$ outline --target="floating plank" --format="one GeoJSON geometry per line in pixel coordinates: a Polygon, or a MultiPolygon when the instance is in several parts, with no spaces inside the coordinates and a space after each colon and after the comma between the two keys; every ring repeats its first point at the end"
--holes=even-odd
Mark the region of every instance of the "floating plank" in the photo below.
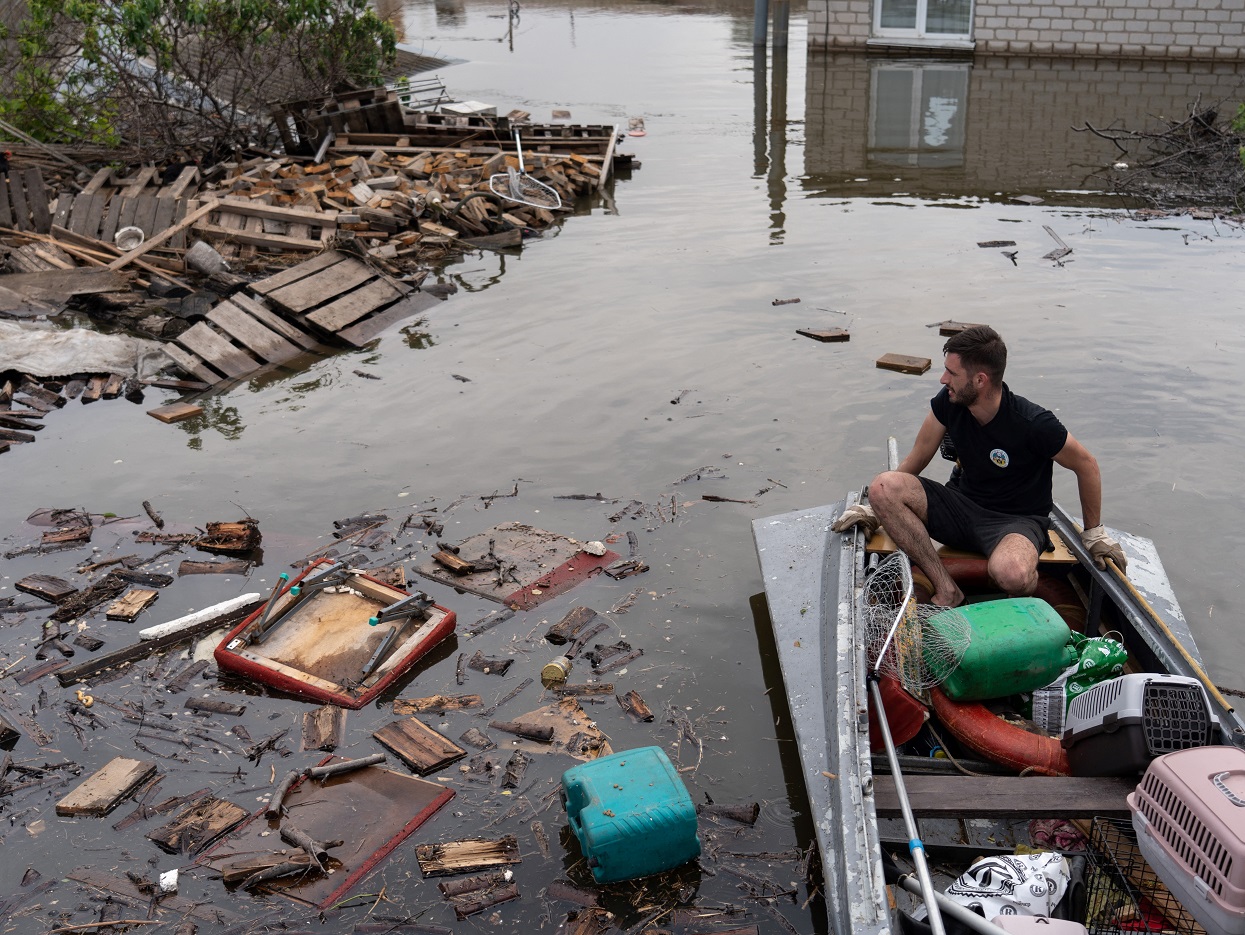
{"type": "Polygon", "coordinates": [[[403,293],[387,280],[382,278],[378,278],[306,315],[307,320],[331,332],[336,332],[349,325],[371,312],[388,304],[402,297],[403,293]]]}
{"type": "Polygon", "coordinates": [[[796,334],[803,336],[822,342],[844,342],[850,340],[850,333],[844,329],[836,328],[828,329],[797,329],[796,334]]]}
{"type": "Polygon", "coordinates": [[[560,621],[549,629],[545,635],[546,640],[555,645],[561,645],[571,641],[598,616],[596,611],[586,606],[576,606],[571,609],[560,621]]]}
{"type": "Polygon", "coordinates": [[[314,349],[320,344],[316,339],[279,316],[262,303],[243,292],[238,292],[229,298],[232,303],[287,340],[306,350],[314,349]]]}
{"type": "Polygon", "coordinates": [[[149,410],[147,414],[167,424],[176,422],[202,414],[204,410],[202,406],[190,403],[178,402],[149,410]]]}
{"type": "Polygon", "coordinates": [[[184,560],[179,564],[178,576],[201,574],[246,574],[249,570],[252,563],[246,560],[237,559],[221,561],[202,561],[184,560]]]}
{"type": "MultiPolygon", "coordinates": [[[[89,542],[91,538],[93,527],[88,525],[67,529],[59,529],[43,533],[41,539],[41,547],[55,546],[62,546],[72,544],[89,542]]],[[[29,436],[30,441],[34,440],[34,436],[29,436]]]]}
{"type": "Polygon", "coordinates": [[[105,614],[107,619],[131,622],[136,619],[139,614],[158,598],[159,594],[156,590],[137,588],[133,588],[106,609],[105,614]]]}
{"type": "Polygon", "coordinates": [[[297,282],[350,258],[345,254],[335,251],[326,251],[313,258],[284,270],[258,282],[252,284],[250,288],[256,293],[266,296],[279,289],[297,282]]]}
{"type": "Polygon", "coordinates": [[[178,342],[230,377],[239,377],[258,369],[260,364],[226,340],[204,322],[198,322],[177,338],[178,342]]]}
{"type": "Polygon", "coordinates": [[[196,854],[222,835],[226,833],[248,817],[248,812],[238,806],[209,794],[180,812],[169,823],[149,833],[145,836],[162,849],[171,854],[196,854]]]}
{"type": "Polygon", "coordinates": [[[362,284],[377,275],[364,262],[348,257],[345,262],[339,263],[314,276],[291,284],[269,293],[269,298],[293,312],[301,313],[362,284]]]}
{"type": "Polygon", "coordinates": [[[279,335],[263,325],[232,303],[227,300],[220,303],[208,313],[207,319],[215,324],[264,360],[271,363],[287,360],[300,353],[299,349],[279,335]]]}
{"type": "Polygon", "coordinates": [[[961,332],[969,328],[982,327],[982,325],[978,323],[960,322],[952,320],[946,320],[938,323],[939,333],[940,336],[952,336],[961,332]]]}
{"type": "Polygon", "coordinates": [[[393,705],[394,714],[407,715],[429,711],[442,712],[452,710],[461,710],[482,707],[482,700],[479,694],[465,694],[456,696],[438,695],[412,699],[395,699],[393,705]]]}
{"type": "Polygon", "coordinates": [[[467,751],[413,717],[403,720],[394,722],[373,733],[374,738],[390,749],[418,774],[425,775],[466,756],[467,751]]]}
{"type": "Polygon", "coordinates": [[[221,381],[222,376],[209,368],[198,356],[190,353],[171,342],[167,342],[161,347],[185,372],[200,379],[210,385],[221,381]]]}
{"type": "Polygon", "coordinates": [[[126,664],[149,656],[217,629],[230,626],[248,616],[263,603],[257,598],[222,614],[215,614],[175,632],[117,649],[103,655],[57,672],[57,679],[63,687],[78,681],[87,679],[109,668],[126,664]]]}
{"type": "Polygon", "coordinates": [[[932,362],[930,358],[919,357],[892,353],[888,353],[877,359],[875,367],[908,374],[923,374],[929,370],[932,362]]]}
{"type": "Polygon", "coordinates": [[[60,603],[78,592],[75,586],[62,579],[46,575],[29,575],[13,584],[16,589],[54,603],[60,603]]]}
{"type": "MultiPolygon", "coordinates": [[[[914,814],[923,817],[963,817],[966,802],[971,802],[974,816],[1023,819],[1055,817],[1129,816],[1126,798],[1136,787],[1136,778],[1045,777],[905,775],[904,781],[914,814]]],[[[901,812],[892,776],[874,775],[875,805],[878,817],[901,817],[901,812]]]]}
{"type": "Polygon", "coordinates": [[[301,750],[321,750],[331,752],[339,745],[344,734],[346,721],[346,709],[332,705],[325,705],[305,713],[303,717],[301,750]]]}
{"type": "Polygon", "coordinates": [[[433,877],[465,872],[473,872],[499,866],[512,865],[520,862],[517,840],[514,835],[507,835],[497,840],[480,839],[419,845],[416,849],[417,861],[425,877],[433,877]]]}
{"type": "Polygon", "coordinates": [[[156,773],[156,765],[153,761],[139,760],[117,756],[68,793],[55,807],[56,814],[62,816],[76,816],[81,815],[102,816],[108,813],[156,773]]]}

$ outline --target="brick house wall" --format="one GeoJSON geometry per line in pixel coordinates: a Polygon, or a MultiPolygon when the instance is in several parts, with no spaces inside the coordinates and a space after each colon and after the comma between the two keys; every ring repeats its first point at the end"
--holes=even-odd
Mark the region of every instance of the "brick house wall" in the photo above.
{"type": "MultiPolygon", "coordinates": [[[[1032,55],[1221,60],[1245,60],[1245,0],[1045,0],[998,2],[979,0],[975,3],[972,40],[975,52],[1032,55]]],[[[912,46],[919,43],[880,39],[872,37],[873,0],[808,0],[808,36],[811,49],[884,45],[912,46]]]]}

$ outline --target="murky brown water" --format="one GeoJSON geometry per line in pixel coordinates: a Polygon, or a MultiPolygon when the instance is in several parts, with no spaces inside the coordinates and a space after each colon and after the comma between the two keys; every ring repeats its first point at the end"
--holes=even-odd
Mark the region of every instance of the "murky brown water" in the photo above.
{"type": "MultiPolygon", "coordinates": [[[[634,724],[613,704],[589,710],[619,749],[655,743],[672,750],[677,737],[663,713],[674,704],[696,724],[706,748],[699,770],[685,774],[696,801],[762,801],[757,828],[720,827],[713,846],[741,852],[776,852],[807,844],[804,803],[788,758],[791,742],[764,619],[752,599],[761,589],[748,522],[842,496],[882,466],[888,433],[905,446],[921,419],[939,371],[912,378],[874,369],[885,351],[939,358],[940,340],[929,324],[946,318],[992,322],[1010,340],[1009,385],[1055,410],[1100,459],[1106,481],[1105,516],[1113,524],[1155,539],[1214,676],[1240,688],[1245,635],[1239,573],[1232,564],[1245,539],[1238,468],[1245,454],[1240,230],[1223,224],[1182,219],[1144,223],[1112,208],[1088,178],[1115,156],[1066,128],[1171,112],[1198,93],[1218,98],[1242,84],[1240,72],[992,60],[971,65],[818,57],[806,63],[798,14],[787,65],[757,69],[749,4],[604,4],[586,9],[526,3],[511,34],[504,4],[411,4],[405,13],[407,40],[429,53],[467,60],[440,73],[458,97],[522,108],[545,120],[552,108],[569,108],[576,123],[645,117],[648,137],[626,143],[644,164],[629,180],[618,180],[611,208],[586,205],[554,238],[526,247],[521,258],[471,257],[445,271],[463,289],[424,318],[385,334],[374,346],[250,383],[217,397],[206,417],[166,427],[122,402],[72,405],[48,418],[39,442],[4,457],[0,531],[19,531],[21,519],[39,505],[134,515],[148,498],[171,522],[235,519],[240,507],[261,520],[266,561],[251,580],[179,579],[148,614],[151,623],[256,587],[323,542],[332,520],[376,509],[400,518],[415,504],[446,506],[467,493],[447,519],[446,538],[458,539],[511,519],[589,539],[633,529],[653,570],[618,583],[597,579],[473,643],[486,652],[518,652],[507,684],[477,675],[462,689],[497,695],[558,653],[524,638],[578,603],[605,610],[639,584],[646,590],[615,630],[647,653],[614,681],[639,691],[659,716],[652,725],[634,724]],[[599,491],[618,500],[679,505],[674,521],[607,522],[620,505],[555,498],[599,491]],[[794,335],[799,326],[849,326],[851,343],[822,345],[794,335]],[[1075,250],[1060,266],[1040,258],[1053,247],[1047,224],[1075,250]],[[519,483],[520,495],[485,508],[478,497],[519,483]],[[977,241],[1016,240],[1016,264],[977,241]],[[674,485],[707,464],[722,478],[674,485]],[[1011,193],[1046,197],[1046,205],[1009,204],[1011,193]],[[703,493],[756,501],[714,504],[703,493]]],[[[374,910],[463,930],[552,931],[569,906],[552,904],[548,913],[536,898],[570,861],[557,841],[564,823],[557,801],[541,815],[554,852],[543,858],[526,827],[569,759],[536,761],[530,810],[485,827],[513,804],[447,772],[460,797],[411,839],[415,842],[514,832],[524,862],[515,871],[524,898],[462,924],[421,877],[409,844],[360,889],[391,900],[374,910]]],[[[106,830],[113,819],[58,819],[55,795],[0,828],[0,892],[13,892],[27,866],[49,879],[85,862],[118,872],[178,862],[141,838],[106,830]]],[[[163,797],[205,785],[203,768],[219,794],[249,808],[270,780],[269,761],[198,752],[205,762],[165,762],[163,797]]],[[[698,904],[744,906],[763,932],[781,929],[723,866],[736,866],[786,886],[799,880],[795,864],[721,859],[692,882],[698,904]]],[[[120,721],[84,744],[62,727],[49,750],[22,739],[14,758],[52,763],[67,757],[94,768],[116,754],[138,755],[120,721]]],[[[43,932],[56,913],[81,906],[71,923],[89,922],[97,905],[63,883],[8,929],[43,932]]],[[[50,732],[69,693],[49,679],[24,688],[4,682],[7,701],[20,713],[37,705],[40,684],[48,707],[36,716],[50,732]]],[[[295,736],[304,704],[260,697],[245,721],[256,738],[288,725],[295,736]]],[[[231,895],[202,872],[183,875],[183,892],[256,916],[280,905],[231,895]]],[[[402,690],[404,697],[455,690],[453,651],[402,690]]],[[[71,572],[77,555],[13,560],[1,569],[6,587],[21,575],[71,572]]],[[[822,925],[803,885],[774,906],[801,933],[822,925]]],[[[354,714],[344,753],[373,752],[370,732],[391,719],[387,709],[354,714]]],[[[492,608],[484,600],[432,589],[467,625],[492,608]]],[[[37,618],[5,630],[7,663],[31,651],[37,618]]],[[[464,713],[433,721],[452,737],[478,722],[464,713]]],[[[142,694],[133,678],[99,687],[118,700],[142,694]]],[[[631,924],[663,905],[655,894],[637,899],[631,924]]],[[[513,716],[538,706],[533,688],[505,710],[513,716]]],[[[363,920],[366,906],[335,917],[329,931],[363,920]]],[[[1076,503],[1069,476],[1058,479],[1060,501],[1076,503]]],[[[112,647],[131,638],[122,625],[109,624],[112,647]]]]}

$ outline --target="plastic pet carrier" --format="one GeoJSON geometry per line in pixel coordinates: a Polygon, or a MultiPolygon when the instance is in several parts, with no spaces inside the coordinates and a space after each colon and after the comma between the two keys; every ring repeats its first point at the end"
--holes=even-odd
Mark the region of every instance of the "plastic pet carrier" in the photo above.
{"type": "Polygon", "coordinates": [[[1172,752],[1219,743],[1221,725],[1212,713],[1204,689],[1196,679],[1182,676],[1137,673],[1120,676],[1095,685],[1071,701],[1066,712],[1062,740],[1072,773],[1078,776],[1120,776],[1141,773],[1155,757],[1172,752]]]}
{"type": "Polygon", "coordinates": [[[1213,746],[1176,752],[1156,759],[1128,800],[1141,852],[1166,885],[1210,935],[1242,935],[1245,931],[1245,751],[1235,747],[1213,746]]]}
{"type": "Polygon", "coordinates": [[[1133,935],[1146,932],[1167,935],[1205,935],[1205,931],[1165,885],[1145,859],[1138,845],[1135,831],[1127,819],[1096,818],[1092,822],[1089,847],[1090,868],[1087,879],[1084,919],[1089,935],[1133,935]]]}

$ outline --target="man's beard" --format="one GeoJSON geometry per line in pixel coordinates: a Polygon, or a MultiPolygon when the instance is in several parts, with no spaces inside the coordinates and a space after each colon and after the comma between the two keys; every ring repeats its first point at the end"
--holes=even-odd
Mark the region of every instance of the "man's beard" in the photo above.
{"type": "Polygon", "coordinates": [[[955,398],[951,401],[955,404],[970,408],[978,399],[979,393],[976,387],[971,383],[965,386],[963,390],[955,392],[955,398]]]}

